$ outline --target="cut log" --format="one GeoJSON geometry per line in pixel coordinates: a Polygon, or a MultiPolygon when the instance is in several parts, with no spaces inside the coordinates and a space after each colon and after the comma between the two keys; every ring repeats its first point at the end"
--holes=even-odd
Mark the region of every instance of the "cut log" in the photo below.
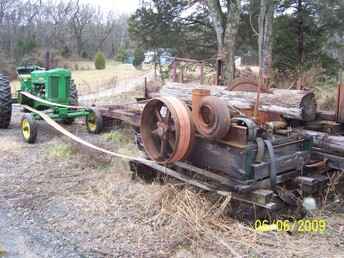
{"type": "Polygon", "coordinates": [[[321,149],[323,151],[328,153],[339,154],[344,155],[344,136],[337,136],[329,135],[326,133],[316,131],[306,130],[302,130],[300,131],[304,136],[309,137],[311,137],[313,141],[314,146],[321,149]]]}
{"type": "MultiPolygon", "coordinates": [[[[306,121],[313,121],[316,117],[316,102],[314,94],[310,91],[277,89],[272,89],[270,93],[260,93],[260,101],[259,110],[265,112],[269,112],[281,114],[285,118],[306,121]]],[[[229,107],[232,108],[242,110],[249,110],[254,108],[256,101],[257,93],[253,92],[237,91],[227,91],[225,87],[194,84],[185,84],[170,82],[168,82],[160,91],[160,96],[174,96],[184,101],[189,104],[191,104],[192,94],[192,90],[196,88],[204,89],[208,89],[211,91],[211,95],[216,96],[226,101],[229,107]]]]}

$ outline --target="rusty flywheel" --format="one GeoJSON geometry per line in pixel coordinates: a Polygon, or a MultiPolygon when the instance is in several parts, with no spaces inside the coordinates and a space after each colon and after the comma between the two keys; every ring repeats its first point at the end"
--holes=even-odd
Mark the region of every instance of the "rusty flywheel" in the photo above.
{"type": "MultiPolygon", "coordinates": [[[[240,91],[253,92],[257,92],[259,87],[259,83],[257,78],[253,77],[241,77],[234,79],[226,89],[226,90],[231,91],[240,91]]],[[[262,85],[261,92],[268,92],[268,90],[266,86],[264,85],[262,85]]]]}
{"type": "Polygon", "coordinates": [[[186,105],[181,101],[173,97],[163,97],[150,100],[145,106],[141,116],[141,124],[140,129],[145,150],[150,158],[160,163],[172,163],[184,159],[191,149],[194,137],[194,127],[191,118],[190,111],[186,105]]]}

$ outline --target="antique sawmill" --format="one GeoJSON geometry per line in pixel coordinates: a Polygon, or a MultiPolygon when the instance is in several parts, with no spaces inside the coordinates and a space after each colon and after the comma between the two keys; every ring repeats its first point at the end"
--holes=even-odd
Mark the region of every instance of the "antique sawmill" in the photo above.
{"type": "MultiPolygon", "coordinates": [[[[344,171],[344,85],[338,85],[336,110],[332,112],[319,112],[313,91],[306,90],[274,89],[258,83],[256,78],[242,77],[235,80],[228,87],[186,83],[167,82],[160,90],[154,92],[145,87],[145,97],[138,99],[136,103],[117,105],[98,106],[96,110],[81,106],[71,105],[68,95],[71,84],[69,71],[56,69],[51,71],[40,71],[32,72],[31,77],[37,81],[29,79],[23,80],[19,101],[23,108],[32,113],[32,118],[45,120],[48,124],[73,140],[101,152],[130,160],[131,169],[144,177],[162,173],[203,189],[225,195],[231,194],[233,198],[272,210],[277,210],[285,206],[300,206],[303,197],[321,193],[329,181],[326,172],[344,171]],[[116,120],[129,124],[135,128],[137,146],[146,154],[144,158],[130,157],[103,149],[86,142],[57,124],[55,120],[62,122],[77,117],[85,117],[89,132],[98,133],[103,126],[116,120]],[[51,84],[48,74],[62,82],[51,84]],[[50,98],[54,92],[54,99],[50,98]]],[[[2,95],[0,128],[7,128],[10,121],[12,104],[10,88],[7,80],[2,79],[1,86],[2,95]]],[[[33,119],[22,119],[23,139],[32,144],[38,131],[33,119]]],[[[201,72],[205,64],[201,63],[201,72]]]]}
{"type": "Polygon", "coordinates": [[[129,108],[118,105],[98,107],[105,120],[120,120],[130,124],[137,129],[136,141],[151,162],[131,161],[132,170],[145,174],[163,173],[206,190],[215,191],[222,194],[231,192],[233,198],[272,210],[277,210],[286,205],[297,206],[303,197],[321,192],[328,182],[328,177],[323,174],[332,170],[344,168],[344,136],[339,136],[344,132],[340,119],[340,110],[331,114],[318,112],[314,93],[306,90],[289,90],[260,88],[257,95],[257,82],[245,79],[238,79],[229,87],[188,84],[169,82],[158,92],[146,92],[146,99],[129,108]],[[334,135],[329,137],[328,132],[334,135]]]}

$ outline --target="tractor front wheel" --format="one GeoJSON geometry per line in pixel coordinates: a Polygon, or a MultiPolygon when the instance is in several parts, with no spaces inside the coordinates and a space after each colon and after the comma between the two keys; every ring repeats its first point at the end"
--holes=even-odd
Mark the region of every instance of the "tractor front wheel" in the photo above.
{"type": "Polygon", "coordinates": [[[38,127],[37,123],[32,115],[33,114],[24,114],[21,120],[21,127],[23,139],[25,140],[25,142],[32,144],[36,142],[37,136],[38,127]]]}
{"type": "Polygon", "coordinates": [[[11,120],[12,111],[12,107],[11,90],[9,82],[6,77],[0,74],[0,129],[4,129],[8,128],[9,125],[11,120]]]}
{"type": "Polygon", "coordinates": [[[92,110],[88,115],[86,118],[86,123],[87,129],[89,133],[98,134],[103,130],[103,118],[101,114],[98,110],[92,110]]]}

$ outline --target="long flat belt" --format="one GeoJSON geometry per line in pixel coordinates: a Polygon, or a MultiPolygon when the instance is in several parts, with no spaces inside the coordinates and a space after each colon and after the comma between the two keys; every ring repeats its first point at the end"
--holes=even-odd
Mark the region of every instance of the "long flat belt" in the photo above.
{"type": "Polygon", "coordinates": [[[21,91],[20,94],[25,96],[29,98],[39,102],[50,106],[59,107],[74,109],[87,109],[87,107],[81,106],[75,106],[60,104],[48,101],[33,95],[27,92],[25,92],[21,91]]]}
{"type": "Polygon", "coordinates": [[[207,191],[212,191],[224,196],[231,197],[231,193],[227,191],[222,190],[218,190],[214,188],[206,183],[200,182],[195,180],[191,178],[187,178],[187,177],[173,170],[161,165],[154,161],[146,159],[122,154],[110,151],[100,147],[94,145],[94,144],[87,142],[79,137],[73,134],[64,128],[51,118],[45,113],[41,111],[34,109],[29,106],[23,105],[24,108],[38,115],[49,125],[64,135],[76,142],[97,151],[119,158],[131,161],[136,161],[156,169],[166,174],[176,178],[184,182],[195,186],[207,191]]]}

